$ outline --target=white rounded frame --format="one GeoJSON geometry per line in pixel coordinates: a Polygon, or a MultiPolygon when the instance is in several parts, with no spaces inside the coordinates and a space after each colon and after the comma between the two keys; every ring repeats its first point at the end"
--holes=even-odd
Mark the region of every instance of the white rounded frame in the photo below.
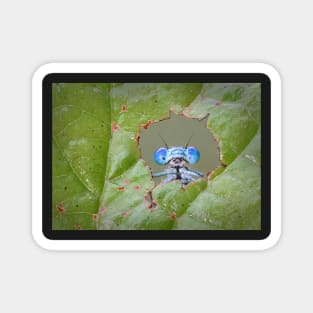
{"type": "Polygon", "coordinates": [[[37,244],[43,248],[51,250],[199,250],[263,250],[273,247],[279,240],[281,233],[281,208],[282,204],[281,183],[281,159],[282,143],[281,132],[282,126],[281,115],[281,80],[278,71],[270,65],[262,63],[50,63],[39,67],[33,75],[32,86],[32,234],[37,244]],[[42,230],[42,82],[45,76],[52,73],[261,73],[267,75],[271,81],[271,234],[263,240],[135,240],[51,240],[45,237],[42,230]]]}

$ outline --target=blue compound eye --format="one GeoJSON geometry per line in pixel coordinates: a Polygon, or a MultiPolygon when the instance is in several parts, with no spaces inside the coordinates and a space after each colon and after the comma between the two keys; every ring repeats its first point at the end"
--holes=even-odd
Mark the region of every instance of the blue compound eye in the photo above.
{"type": "Polygon", "coordinates": [[[154,160],[157,164],[164,165],[168,163],[167,156],[167,151],[169,151],[165,148],[159,148],[159,149],[155,151],[154,156],[154,160]]]}
{"type": "Polygon", "coordinates": [[[200,158],[200,154],[199,150],[194,147],[188,147],[186,153],[187,160],[190,164],[194,164],[198,162],[200,158]]]}

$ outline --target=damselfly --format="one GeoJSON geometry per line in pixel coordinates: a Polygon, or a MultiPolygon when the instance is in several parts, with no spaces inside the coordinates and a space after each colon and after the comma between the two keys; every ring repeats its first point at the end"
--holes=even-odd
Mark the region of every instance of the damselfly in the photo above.
{"type": "Polygon", "coordinates": [[[188,146],[191,138],[189,140],[185,147],[171,147],[169,148],[164,139],[160,136],[166,147],[162,147],[156,150],[154,154],[154,160],[157,164],[162,165],[168,165],[168,168],[161,172],[152,174],[153,177],[167,176],[163,181],[165,184],[174,180],[180,180],[182,188],[185,188],[189,183],[193,182],[197,178],[205,176],[201,172],[188,168],[185,164],[195,164],[199,161],[200,157],[200,153],[197,148],[192,146],[188,146]]]}

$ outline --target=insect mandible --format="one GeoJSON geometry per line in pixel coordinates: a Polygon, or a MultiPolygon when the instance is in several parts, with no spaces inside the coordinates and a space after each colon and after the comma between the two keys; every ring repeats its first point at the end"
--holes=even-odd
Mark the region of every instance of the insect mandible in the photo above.
{"type": "Polygon", "coordinates": [[[152,174],[153,177],[167,176],[163,181],[165,184],[174,180],[181,180],[181,187],[184,188],[190,183],[194,181],[197,178],[205,176],[201,172],[188,168],[185,164],[195,164],[199,161],[200,157],[200,153],[197,148],[192,146],[188,146],[190,141],[191,137],[185,147],[169,147],[161,136],[160,137],[166,146],[158,149],[154,152],[154,160],[157,164],[162,165],[168,165],[168,168],[161,172],[152,174]]]}

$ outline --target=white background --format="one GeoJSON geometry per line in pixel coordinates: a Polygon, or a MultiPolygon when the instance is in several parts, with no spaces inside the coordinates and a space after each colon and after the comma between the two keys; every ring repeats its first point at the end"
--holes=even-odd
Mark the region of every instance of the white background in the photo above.
{"type": "Polygon", "coordinates": [[[91,1],[9,1],[0,5],[0,83],[1,193],[0,236],[1,240],[0,271],[0,312],[7,312],[135,312],[265,312],[289,311],[312,312],[312,223],[313,219],[312,194],[311,135],[313,131],[311,90],[312,92],[313,49],[309,45],[312,40],[312,9],[309,1],[196,1],[91,1]],[[31,235],[31,75],[39,65],[54,61],[243,61],[264,62],[274,65],[281,73],[283,82],[284,132],[283,168],[284,172],[283,219],[283,235],[278,245],[268,251],[258,252],[169,252],[165,253],[123,252],[48,252],[36,246],[31,235]]]}

